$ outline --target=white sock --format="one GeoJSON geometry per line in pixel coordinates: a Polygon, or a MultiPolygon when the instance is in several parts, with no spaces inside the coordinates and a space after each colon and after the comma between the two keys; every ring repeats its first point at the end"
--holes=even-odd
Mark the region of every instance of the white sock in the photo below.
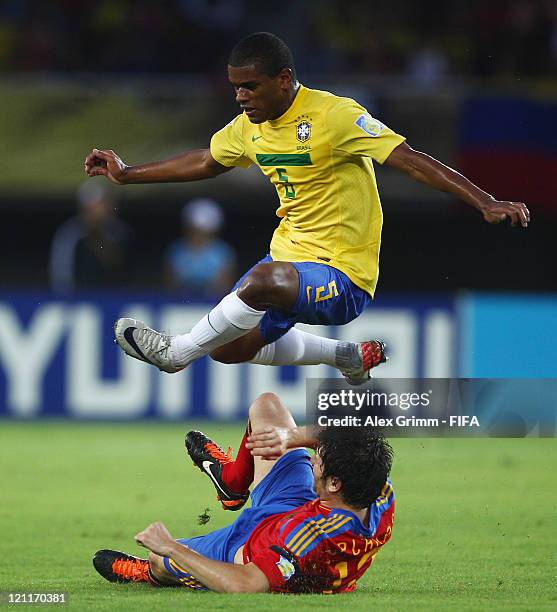
{"type": "Polygon", "coordinates": [[[171,342],[170,357],[174,365],[185,366],[198,358],[208,354],[214,349],[240,337],[246,334],[258,325],[265,312],[256,310],[246,304],[234,292],[224,297],[221,302],[198,322],[189,333],[173,337],[171,342]]]}
{"type": "Polygon", "coordinates": [[[250,362],[263,365],[306,365],[325,364],[335,367],[335,357],[338,340],[322,337],[293,328],[276,341],[263,347],[258,352],[250,362]]]}

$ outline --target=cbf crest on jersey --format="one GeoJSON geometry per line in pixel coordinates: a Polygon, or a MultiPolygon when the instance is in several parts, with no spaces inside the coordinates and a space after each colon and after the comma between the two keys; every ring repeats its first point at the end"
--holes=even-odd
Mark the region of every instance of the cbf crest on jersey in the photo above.
{"type": "Polygon", "coordinates": [[[296,131],[297,139],[301,142],[305,142],[310,139],[311,133],[311,123],[305,119],[296,124],[296,131]]]}
{"type": "Polygon", "coordinates": [[[355,122],[355,124],[368,134],[373,137],[378,137],[382,131],[386,126],[378,120],[372,117],[369,113],[365,113],[360,116],[355,122]]]}

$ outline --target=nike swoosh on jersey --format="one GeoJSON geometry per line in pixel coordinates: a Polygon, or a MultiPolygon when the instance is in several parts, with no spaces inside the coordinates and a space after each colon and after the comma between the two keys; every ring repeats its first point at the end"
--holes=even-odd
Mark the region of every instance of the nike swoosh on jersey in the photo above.
{"type": "Polygon", "coordinates": [[[261,136],[256,136],[252,135],[252,142],[254,142],[259,139],[263,137],[261,136]]]}
{"type": "Polygon", "coordinates": [[[202,463],[203,468],[205,471],[209,476],[214,483],[217,488],[222,492],[225,497],[228,497],[227,493],[224,491],[212,473],[211,469],[210,469],[213,464],[213,462],[206,460],[202,463]]]}

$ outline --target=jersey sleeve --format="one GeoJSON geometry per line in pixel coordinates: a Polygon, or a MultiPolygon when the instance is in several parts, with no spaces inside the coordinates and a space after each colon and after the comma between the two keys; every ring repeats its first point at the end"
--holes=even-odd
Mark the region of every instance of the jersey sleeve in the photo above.
{"type": "Polygon", "coordinates": [[[307,593],[318,593],[330,590],[335,580],[339,578],[338,569],[332,566],[333,560],[325,543],[302,559],[298,557],[285,548],[277,545],[270,546],[268,550],[255,555],[251,560],[265,575],[269,583],[270,590],[276,592],[307,593]]]}
{"type": "Polygon", "coordinates": [[[253,163],[245,154],[245,150],[243,138],[243,124],[242,115],[238,115],[237,117],[212,136],[210,144],[210,149],[212,157],[219,163],[226,167],[239,166],[245,168],[249,167],[253,163]]]}
{"type": "Polygon", "coordinates": [[[382,164],[396,147],[405,141],[406,139],[389,128],[377,119],[371,116],[366,109],[351,99],[343,98],[329,109],[327,121],[331,147],[350,155],[369,157],[382,164]]]}
{"type": "Polygon", "coordinates": [[[267,551],[259,553],[250,560],[265,574],[272,591],[287,589],[288,582],[292,579],[293,583],[297,577],[298,579],[299,569],[298,564],[294,556],[285,549],[278,546],[271,546],[267,551]]]}

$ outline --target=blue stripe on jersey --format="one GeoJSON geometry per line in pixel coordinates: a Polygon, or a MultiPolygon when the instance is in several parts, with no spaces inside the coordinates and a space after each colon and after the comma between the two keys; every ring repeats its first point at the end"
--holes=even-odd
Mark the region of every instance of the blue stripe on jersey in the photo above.
{"type": "Polygon", "coordinates": [[[337,530],[341,525],[351,520],[351,517],[346,517],[332,512],[325,521],[319,521],[309,525],[303,536],[296,541],[291,548],[291,552],[298,556],[303,556],[305,549],[317,539],[322,539],[329,536],[327,534],[337,530]]]}
{"type": "Polygon", "coordinates": [[[306,533],[317,525],[321,524],[327,520],[321,513],[307,518],[303,521],[295,526],[288,534],[284,536],[284,541],[287,548],[291,550],[294,545],[305,536],[306,533]]]}
{"type": "Polygon", "coordinates": [[[294,519],[290,518],[282,525],[279,531],[279,536],[282,536],[284,531],[288,526],[289,526],[290,522],[294,519]]]}
{"type": "Polygon", "coordinates": [[[370,521],[369,530],[373,536],[377,529],[383,513],[390,508],[394,500],[394,492],[391,481],[388,479],[380,495],[372,504],[370,508],[370,521]]]}
{"type": "MultiPolygon", "coordinates": [[[[319,514],[307,518],[302,522],[293,527],[291,531],[284,536],[285,545],[295,556],[302,557],[309,553],[325,539],[334,537],[350,530],[358,536],[369,538],[374,535],[384,512],[391,507],[394,499],[394,493],[391,481],[387,480],[379,497],[370,505],[369,527],[365,527],[357,516],[348,510],[334,509],[326,516],[319,514]]],[[[290,524],[290,520],[281,527],[281,535],[290,524]]]]}
{"type": "Polygon", "coordinates": [[[319,532],[311,537],[298,548],[296,553],[298,557],[302,557],[308,554],[322,542],[327,539],[333,538],[347,531],[352,530],[354,521],[353,516],[347,516],[343,514],[339,514],[333,523],[328,527],[324,526],[319,532]]]}

